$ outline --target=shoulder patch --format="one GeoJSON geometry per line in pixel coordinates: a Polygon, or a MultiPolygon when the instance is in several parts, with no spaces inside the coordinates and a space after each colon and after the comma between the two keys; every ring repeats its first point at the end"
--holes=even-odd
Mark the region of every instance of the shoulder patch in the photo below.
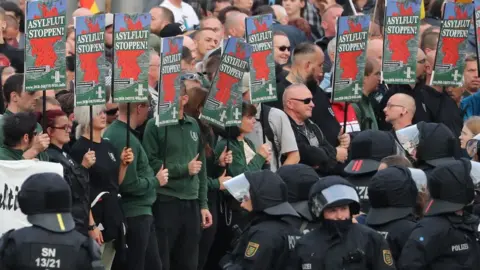
{"type": "Polygon", "coordinates": [[[256,253],[259,247],[259,244],[253,242],[249,242],[245,251],[245,257],[253,257],[256,253]]]}
{"type": "Polygon", "coordinates": [[[386,265],[391,266],[393,265],[393,257],[392,259],[391,251],[389,250],[383,250],[383,258],[386,265]]]}

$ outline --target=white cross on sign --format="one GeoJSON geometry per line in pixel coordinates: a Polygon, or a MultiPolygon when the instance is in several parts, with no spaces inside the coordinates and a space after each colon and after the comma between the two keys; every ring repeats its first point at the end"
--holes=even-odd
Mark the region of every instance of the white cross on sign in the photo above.
{"type": "Polygon", "coordinates": [[[137,89],[135,89],[135,92],[137,92],[138,96],[142,96],[145,94],[143,94],[145,90],[146,89],[144,89],[142,84],[139,84],[137,89]]]}
{"type": "Polygon", "coordinates": [[[355,83],[355,87],[353,89],[355,95],[358,95],[358,91],[362,90],[357,83],[356,85],[355,83]]]}
{"type": "Polygon", "coordinates": [[[220,114],[220,122],[222,122],[223,123],[226,117],[226,110],[223,110],[220,114]]]}
{"type": "Polygon", "coordinates": [[[456,71],[452,74],[452,76],[456,82],[458,80],[457,77],[462,76],[462,75],[458,73],[458,70],[454,70],[456,71]]]}
{"type": "Polygon", "coordinates": [[[273,94],[273,90],[274,92],[272,85],[273,84],[269,84],[267,91],[271,97],[273,94]]]}
{"type": "Polygon", "coordinates": [[[178,111],[177,111],[175,106],[173,106],[172,111],[172,118],[175,119],[178,117],[178,111]]]}
{"type": "Polygon", "coordinates": [[[99,99],[103,98],[102,97],[103,92],[101,86],[98,86],[97,90],[96,94],[97,93],[99,99]]]}
{"type": "Polygon", "coordinates": [[[234,114],[233,114],[236,120],[238,120],[241,115],[241,113],[238,108],[235,108],[235,110],[234,114]]]}
{"type": "Polygon", "coordinates": [[[407,69],[408,70],[404,71],[404,75],[405,73],[407,75],[407,79],[410,79],[411,78],[411,74],[412,72],[411,67],[407,67],[407,69]]]}
{"type": "Polygon", "coordinates": [[[59,83],[60,81],[60,75],[59,71],[55,71],[55,73],[54,77],[55,83],[59,83]]]}

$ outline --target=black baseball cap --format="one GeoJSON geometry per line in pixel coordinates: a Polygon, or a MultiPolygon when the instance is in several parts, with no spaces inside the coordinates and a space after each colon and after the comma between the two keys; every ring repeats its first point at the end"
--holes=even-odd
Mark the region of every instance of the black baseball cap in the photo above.
{"type": "Polygon", "coordinates": [[[403,218],[413,213],[418,193],[416,183],[412,177],[411,171],[407,168],[397,166],[393,166],[377,172],[372,178],[368,187],[369,199],[371,207],[367,215],[366,223],[374,225],[383,224],[395,220],[403,218]]]}
{"type": "Polygon", "coordinates": [[[421,122],[417,124],[417,126],[420,133],[420,138],[416,155],[417,160],[422,161],[434,167],[438,166],[446,162],[455,160],[456,149],[459,144],[456,137],[448,127],[441,123],[429,123],[421,122]]]}
{"type": "Polygon", "coordinates": [[[445,162],[433,169],[429,175],[427,184],[429,192],[431,198],[425,208],[425,215],[431,216],[446,213],[451,213],[462,209],[474,200],[475,192],[474,184],[470,174],[472,166],[469,160],[461,158],[463,159],[449,161],[445,162]]]}
{"type": "Polygon", "coordinates": [[[41,173],[34,174],[27,178],[21,187],[18,197],[19,206],[22,212],[27,215],[27,220],[32,224],[54,232],[67,232],[75,229],[75,223],[71,213],[72,205],[72,200],[70,187],[61,175],[54,173],[41,173]]]}
{"type": "Polygon", "coordinates": [[[397,143],[392,133],[384,131],[372,130],[365,130],[356,135],[351,142],[351,155],[352,159],[344,170],[347,174],[356,175],[377,171],[378,168],[382,159],[388,156],[397,154],[397,143]]]}
{"type": "Polygon", "coordinates": [[[160,31],[159,36],[163,38],[168,37],[173,37],[179,35],[184,34],[187,30],[185,26],[179,23],[172,23],[167,25],[160,31]]]}
{"type": "Polygon", "coordinates": [[[310,188],[320,179],[319,177],[313,168],[304,164],[295,164],[293,165],[289,165],[283,166],[278,169],[276,173],[280,176],[287,186],[288,190],[288,201],[299,214],[303,217],[308,220],[313,220],[309,208],[308,203],[310,188]]]}

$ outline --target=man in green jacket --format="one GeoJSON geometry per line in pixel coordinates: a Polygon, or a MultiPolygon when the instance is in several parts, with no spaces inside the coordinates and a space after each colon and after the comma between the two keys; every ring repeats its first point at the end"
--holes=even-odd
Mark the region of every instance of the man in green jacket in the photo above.
{"type": "Polygon", "coordinates": [[[4,143],[0,147],[0,160],[21,160],[25,159],[25,151],[32,146],[35,135],[36,119],[34,113],[18,113],[10,115],[4,117],[2,123],[2,131],[4,139],[4,143]]]}
{"type": "MultiPolygon", "coordinates": [[[[23,112],[27,113],[35,110],[36,101],[34,96],[35,92],[26,92],[24,89],[24,74],[14,74],[7,79],[3,87],[3,93],[7,104],[7,108],[3,116],[4,117],[18,113],[23,112]]],[[[36,135],[30,148],[23,153],[23,157],[26,159],[30,159],[37,158],[43,161],[48,161],[48,156],[45,151],[48,147],[50,140],[48,134],[43,134],[41,125],[36,122],[36,135]]],[[[0,117],[0,146],[4,144],[4,134],[2,124],[3,121],[0,117]]]]}
{"type": "Polygon", "coordinates": [[[352,104],[362,131],[367,129],[378,130],[378,125],[373,107],[369,98],[369,95],[375,91],[380,82],[380,78],[381,68],[380,63],[373,58],[369,57],[366,61],[364,76],[364,80],[363,93],[361,100],[356,103],[352,104]]]}
{"type": "Polygon", "coordinates": [[[126,218],[127,228],[127,269],[161,269],[162,265],[159,255],[155,230],[154,221],[152,214],[152,206],[156,199],[155,190],[168,182],[168,170],[160,170],[154,173],[150,166],[144,149],[135,134],[135,128],[141,125],[148,118],[149,102],[142,103],[132,103],[128,104],[124,103],[119,104],[119,116],[106,130],[103,136],[115,146],[119,157],[125,147],[129,146],[134,154],[134,160],[128,167],[123,181],[120,187],[120,193],[122,196],[122,206],[126,218]],[[127,117],[128,105],[130,105],[130,127],[128,127],[130,134],[130,138],[128,144],[126,139],[127,125],[127,117]]]}
{"type": "Polygon", "coordinates": [[[207,184],[206,167],[204,147],[200,139],[200,129],[196,120],[184,114],[183,108],[188,101],[185,83],[181,82],[179,114],[180,119],[178,125],[157,127],[153,118],[148,121],[143,138],[143,145],[152,168],[156,172],[164,166],[169,169],[170,182],[165,186],[157,189],[157,200],[154,206],[154,212],[158,242],[164,269],[197,270],[199,247],[199,243],[201,236],[201,227],[206,228],[212,226],[212,217],[208,209],[207,200],[207,184]]]}

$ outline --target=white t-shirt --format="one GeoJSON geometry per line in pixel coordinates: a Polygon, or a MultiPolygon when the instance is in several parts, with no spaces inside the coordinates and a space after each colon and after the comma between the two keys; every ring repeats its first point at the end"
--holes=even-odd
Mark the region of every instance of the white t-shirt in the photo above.
{"type": "Polygon", "coordinates": [[[174,15],[174,19],[176,23],[179,23],[184,25],[188,30],[192,30],[195,25],[199,25],[199,19],[192,6],[187,3],[183,2],[181,4],[181,8],[179,8],[173,5],[169,0],[165,0],[160,6],[165,7],[172,11],[174,15]]]}

